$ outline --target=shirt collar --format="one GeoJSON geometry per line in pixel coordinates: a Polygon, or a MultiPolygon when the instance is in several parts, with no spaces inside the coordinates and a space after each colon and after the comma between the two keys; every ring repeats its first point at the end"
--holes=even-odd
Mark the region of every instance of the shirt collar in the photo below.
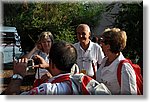
{"type": "Polygon", "coordinates": [[[93,44],[90,39],[89,44],[90,42],[88,49],[86,50],[91,50],[93,45],[93,44]]]}
{"type": "MultiPolygon", "coordinates": [[[[89,44],[89,46],[87,50],[91,50],[93,45],[93,43],[90,39],[89,44]]],[[[84,49],[80,46],[82,45],[78,46],[81,48],[79,49],[84,49]]],[[[80,44],[80,43],[79,42],[79,44],[80,44]]]]}
{"type": "MultiPolygon", "coordinates": [[[[117,67],[118,67],[119,62],[124,59],[125,59],[122,53],[120,51],[120,55],[108,66],[107,66],[109,70],[109,71],[114,72],[116,68],[117,67]]],[[[106,62],[105,61],[105,63],[106,63],[106,62]]]]}

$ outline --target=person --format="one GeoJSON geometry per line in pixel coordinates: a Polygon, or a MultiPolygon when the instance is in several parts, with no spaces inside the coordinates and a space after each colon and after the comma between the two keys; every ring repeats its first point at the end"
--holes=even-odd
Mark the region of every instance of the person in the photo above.
{"type": "Polygon", "coordinates": [[[98,43],[99,42],[99,38],[97,36],[93,36],[92,40],[91,41],[95,43],[98,43]]]}
{"type": "Polygon", "coordinates": [[[101,62],[104,57],[104,55],[101,48],[98,44],[95,43],[90,40],[90,34],[91,36],[90,27],[86,24],[81,24],[77,27],[76,31],[77,35],[77,40],[78,38],[79,42],[74,44],[74,45],[77,50],[78,57],[77,58],[77,64],[79,67],[80,72],[81,72],[88,75],[89,76],[93,77],[96,74],[93,74],[97,71],[97,67],[101,64],[101,62]],[[95,67],[94,69],[93,71],[93,67],[95,67]],[[95,66],[92,66],[93,65],[95,66]]]}
{"type": "MultiPolygon", "coordinates": [[[[39,55],[44,58],[46,62],[49,62],[49,58],[48,60],[50,50],[52,45],[54,41],[54,39],[52,33],[48,31],[46,31],[42,32],[39,36],[39,39],[38,39],[36,44],[34,48],[27,54],[22,57],[24,57],[30,59],[34,59],[34,55],[39,55]]],[[[42,83],[46,80],[49,78],[47,77],[52,77],[52,76],[48,71],[48,70],[40,68],[39,67],[36,71],[34,85],[33,83],[33,87],[35,87],[42,83]]],[[[34,60],[36,65],[37,63],[38,65],[38,61],[34,60]]]]}
{"type": "MultiPolygon", "coordinates": [[[[73,85],[74,81],[72,81],[70,84],[70,81],[66,80],[67,81],[61,81],[65,78],[64,77],[62,78],[61,76],[71,75],[71,71],[72,65],[73,67],[76,62],[77,58],[77,52],[73,45],[69,43],[62,41],[58,41],[60,42],[56,42],[52,45],[50,53],[49,64],[40,56],[36,54],[36,58],[40,59],[40,64],[42,67],[43,68],[47,68],[47,70],[54,76],[51,78],[46,82],[26,92],[21,92],[19,87],[20,87],[22,81],[26,74],[27,60],[28,60],[27,58],[21,59],[20,59],[18,63],[16,63],[14,70],[14,74],[12,77],[11,81],[8,86],[8,88],[2,93],[8,95],[8,94],[12,94],[31,95],[35,94],[46,95],[67,95],[72,94],[75,92],[76,92],[76,94],[80,93],[79,90],[81,88],[77,88],[77,84],[76,86],[75,83],[73,88],[71,85],[72,82],[73,85]],[[57,82],[56,79],[58,79],[61,78],[60,82],[57,82]],[[74,92],[73,90],[77,89],[74,92]],[[55,83],[52,82],[56,81],[55,82],[55,83]]],[[[97,93],[110,94],[110,91],[106,89],[108,88],[102,89],[104,88],[103,85],[99,84],[100,86],[98,91],[97,89],[97,93]]],[[[81,83],[80,80],[75,80],[79,83],[81,83]]],[[[94,85],[90,86],[92,87],[94,87],[94,85]]],[[[93,82],[92,79],[91,82],[93,82]]],[[[35,67],[37,66],[36,64],[35,67]]],[[[87,85],[89,86],[91,85],[87,85]]]]}
{"type": "Polygon", "coordinates": [[[125,31],[121,30],[118,28],[111,28],[113,29],[108,28],[107,30],[106,28],[100,37],[100,43],[103,51],[106,57],[103,59],[101,64],[99,68],[96,73],[96,79],[98,82],[102,82],[105,83],[105,84],[111,92],[111,93],[116,95],[120,94],[124,95],[137,94],[136,76],[134,71],[132,67],[129,63],[125,63],[122,65],[121,78],[121,85],[119,85],[119,83],[117,79],[117,69],[120,62],[120,61],[125,59],[121,51],[126,47],[127,36],[125,31]]]}

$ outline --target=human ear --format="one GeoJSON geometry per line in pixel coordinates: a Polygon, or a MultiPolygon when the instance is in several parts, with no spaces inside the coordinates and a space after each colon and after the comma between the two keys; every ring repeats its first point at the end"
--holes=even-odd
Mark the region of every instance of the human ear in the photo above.
{"type": "Polygon", "coordinates": [[[89,39],[92,39],[90,38],[91,36],[91,32],[89,32],[89,39]]]}

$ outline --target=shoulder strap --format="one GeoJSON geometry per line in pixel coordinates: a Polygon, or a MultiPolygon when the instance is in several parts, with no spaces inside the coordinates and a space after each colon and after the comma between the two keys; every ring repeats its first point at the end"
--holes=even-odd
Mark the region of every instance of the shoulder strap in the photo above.
{"type": "Polygon", "coordinates": [[[81,82],[82,94],[85,95],[90,95],[90,94],[87,89],[87,86],[90,81],[91,79],[92,81],[92,78],[88,76],[83,75],[81,79],[82,84],[81,82]]]}
{"type": "Polygon", "coordinates": [[[117,78],[120,86],[121,88],[121,72],[123,63],[127,62],[130,63],[126,58],[125,60],[121,60],[119,63],[117,70],[117,78]]]}
{"type": "Polygon", "coordinates": [[[92,78],[95,79],[96,79],[96,71],[95,66],[93,61],[92,60],[92,65],[94,74],[92,78]]]}

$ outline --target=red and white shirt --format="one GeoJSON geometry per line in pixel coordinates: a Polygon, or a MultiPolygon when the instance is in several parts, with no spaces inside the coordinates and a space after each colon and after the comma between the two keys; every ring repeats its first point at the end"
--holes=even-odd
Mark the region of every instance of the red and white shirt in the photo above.
{"type": "Polygon", "coordinates": [[[69,73],[65,74],[61,74],[50,79],[50,81],[49,79],[47,83],[44,83],[39,86],[32,89],[30,91],[21,93],[21,95],[67,95],[72,94],[72,87],[70,86],[70,82],[68,81],[66,81],[58,83],[51,83],[54,79],[61,76],[71,74],[69,73]]]}

